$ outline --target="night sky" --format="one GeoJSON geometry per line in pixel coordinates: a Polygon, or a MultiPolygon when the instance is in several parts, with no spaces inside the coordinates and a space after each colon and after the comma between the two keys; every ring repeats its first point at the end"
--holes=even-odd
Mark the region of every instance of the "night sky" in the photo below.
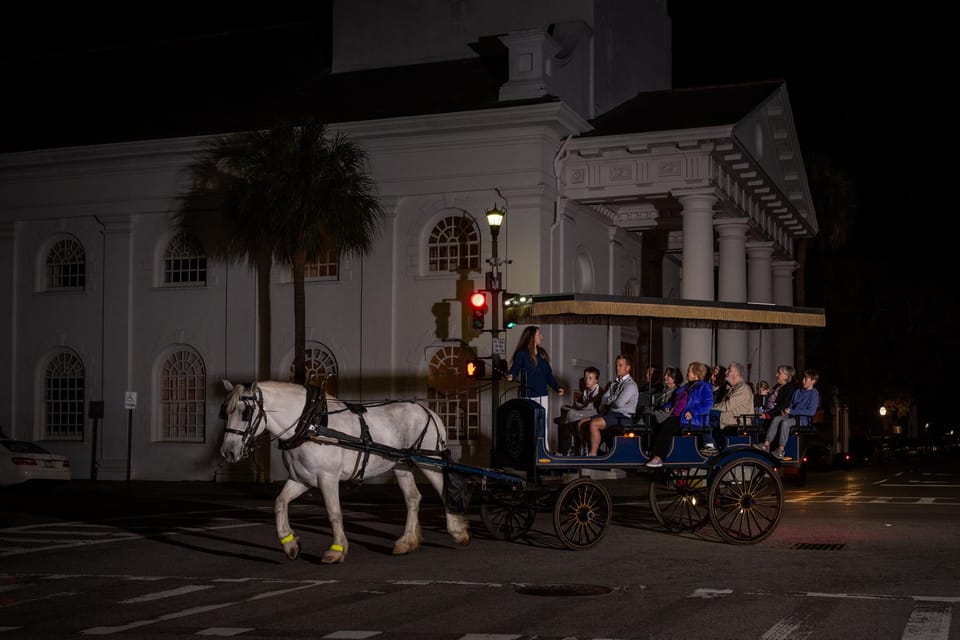
{"type": "MultiPolygon", "coordinates": [[[[807,332],[807,366],[821,371],[821,393],[827,397],[836,385],[856,420],[869,421],[881,403],[895,398],[918,403],[923,420],[953,419],[937,398],[960,357],[955,318],[960,310],[954,285],[956,265],[952,226],[957,199],[951,191],[957,164],[958,127],[953,99],[955,43],[948,3],[899,5],[888,13],[873,3],[800,2],[672,0],[674,87],[785,79],[822,232],[809,245],[804,305],[826,308],[828,328],[807,332]]],[[[224,3],[169,3],[116,5],[111,11],[95,5],[6,9],[0,37],[0,70],[8,87],[7,124],[0,151],[10,151],[55,141],[59,144],[94,142],[98,131],[121,123],[130,138],[229,131],[242,121],[231,113],[240,103],[267,110],[279,100],[289,100],[327,69],[329,16],[324,2],[259,5],[255,12],[224,3]]]]}
{"type": "Polygon", "coordinates": [[[881,403],[897,399],[917,402],[922,420],[953,421],[948,404],[940,400],[942,383],[957,366],[960,348],[955,328],[959,303],[953,281],[956,264],[952,225],[955,208],[952,183],[957,169],[958,126],[952,97],[955,82],[956,36],[945,6],[923,3],[900,5],[888,13],[874,3],[797,2],[791,7],[775,1],[698,2],[675,0],[669,3],[674,29],[674,87],[777,78],[786,81],[822,234],[810,244],[805,304],[826,308],[828,329],[808,332],[807,365],[822,372],[821,394],[837,385],[857,420],[871,421],[881,403]]]}

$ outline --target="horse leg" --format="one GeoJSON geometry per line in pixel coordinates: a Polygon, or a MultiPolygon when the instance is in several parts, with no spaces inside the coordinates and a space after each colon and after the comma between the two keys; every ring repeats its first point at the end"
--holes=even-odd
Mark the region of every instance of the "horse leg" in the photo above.
{"type": "Polygon", "coordinates": [[[419,467],[430,483],[438,493],[444,503],[444,507],[446,518],[446,528],[456,544],[464,545],[469,544],[471,537],[469,531],[469,524],[464,515],[451,513],[447,510],[444,498],[443,485],[443,474],[433,468],[419,467]]]}
{"type": "Polygon", "coordinates": [[[413,473],[408,469],[403,469],[399,466],[393,469],[404,498],[407,509],[407,514],[404,533],[394,544],[393,554],[398,555],[406,554],[416,549],[422,540],[421,531],[419,523],[419,507],[421,500],[421,495],[417,487],[413,473]]]}
{"type": "Polygon", "coordinates": [[[287,480],[275,501],[275,514],[277,534],[286,556],[292,560],[297,558],[300,552],[299,537],[295,536],[289,524],[288,513],[288,504],[304,493],[309,488],[292,480],[287,480]]]}
{"type": "Polygon", "coordinates": [[[319,484],[323,497],[333,536],[333,542],[323,554],[321,562],[325,564],[340,563],[344,561],[348,548],[348,544],[343,525],[343,520],[339,492],[339,479],[333,474],[322,474],[319,484]]]}

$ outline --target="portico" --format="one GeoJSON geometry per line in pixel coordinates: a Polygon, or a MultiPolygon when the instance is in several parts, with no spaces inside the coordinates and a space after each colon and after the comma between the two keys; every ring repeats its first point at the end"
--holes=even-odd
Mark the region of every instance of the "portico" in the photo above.
{"type": "MultiPolygon", "coordinates": [[[[561,154],[560,200],[566,206],[586,206],[604,215],[611,225],[639,236],[654,235],[659,239],[643,243],[644,251],[657,251],[659,291],[642,291],[642,295],[662,296],[672,290],[686,300],[794,304],[793,283],[795,241],[817,233],[817,224],[802,163],[785,84],[772,82],[693,90],[666,91],[643,94],[593,122],[596,130],[568,141],[561,154]]],[[[685,328],[677,332],[663,331],[663,364],[684,365],[693,360],[722,364],[735,360],[746,363],[751,382],[770,375],[778,363],[794,363],[794,341],[791,329],[761,330],[685,328]]],[[[596,293],[623,294],[616,290],[596,293]]]]}

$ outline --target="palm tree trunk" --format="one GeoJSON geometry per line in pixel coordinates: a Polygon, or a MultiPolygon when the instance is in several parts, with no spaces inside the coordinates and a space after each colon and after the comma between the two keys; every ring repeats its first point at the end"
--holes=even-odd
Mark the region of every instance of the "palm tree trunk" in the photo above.
{"type": "Polygon", "coordinates": [[[305,297],[304,276],[306,257],[306,251],[298,248],[293,255],[294,307],[295,318],[294,349],[294,382],[298,384],[304,384],[306,380],[305,365],[305,297]]]}
{"type": "MultiPolygon", "coordinates": [[[[258,300],[257,306],[258,322],[257,380],[264,381],[271,379],[272,353],[272,322],[270,300],[270,285],[272,258],[268,251],[258,254],[256,267],[258,300]]],[[[270,478],[270,460],[271,452],[269,436],[261,438],[257,441],[254,456],[254,467],[255,481],[261,483],[268,483],[270,478]]]]}

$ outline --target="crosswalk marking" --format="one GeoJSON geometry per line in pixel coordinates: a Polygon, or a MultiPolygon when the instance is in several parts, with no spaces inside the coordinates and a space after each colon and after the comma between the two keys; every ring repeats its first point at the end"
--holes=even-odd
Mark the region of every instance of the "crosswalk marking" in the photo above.
{"type": "Polygon", "coordinates": [[[902,640],[948,640],[952,614],[952,605],[941,602],[918,602],[914,608],[901,637],[902,640]]]}
{"type": "Polygon", "coordinates": [[[138,597],[120,601],[121,604],[128,604],[148,602],[165,598],[178,596],[195,592],[214,588],[214,585],[187,585],[179,588],[143,595],[138,597]]]}

